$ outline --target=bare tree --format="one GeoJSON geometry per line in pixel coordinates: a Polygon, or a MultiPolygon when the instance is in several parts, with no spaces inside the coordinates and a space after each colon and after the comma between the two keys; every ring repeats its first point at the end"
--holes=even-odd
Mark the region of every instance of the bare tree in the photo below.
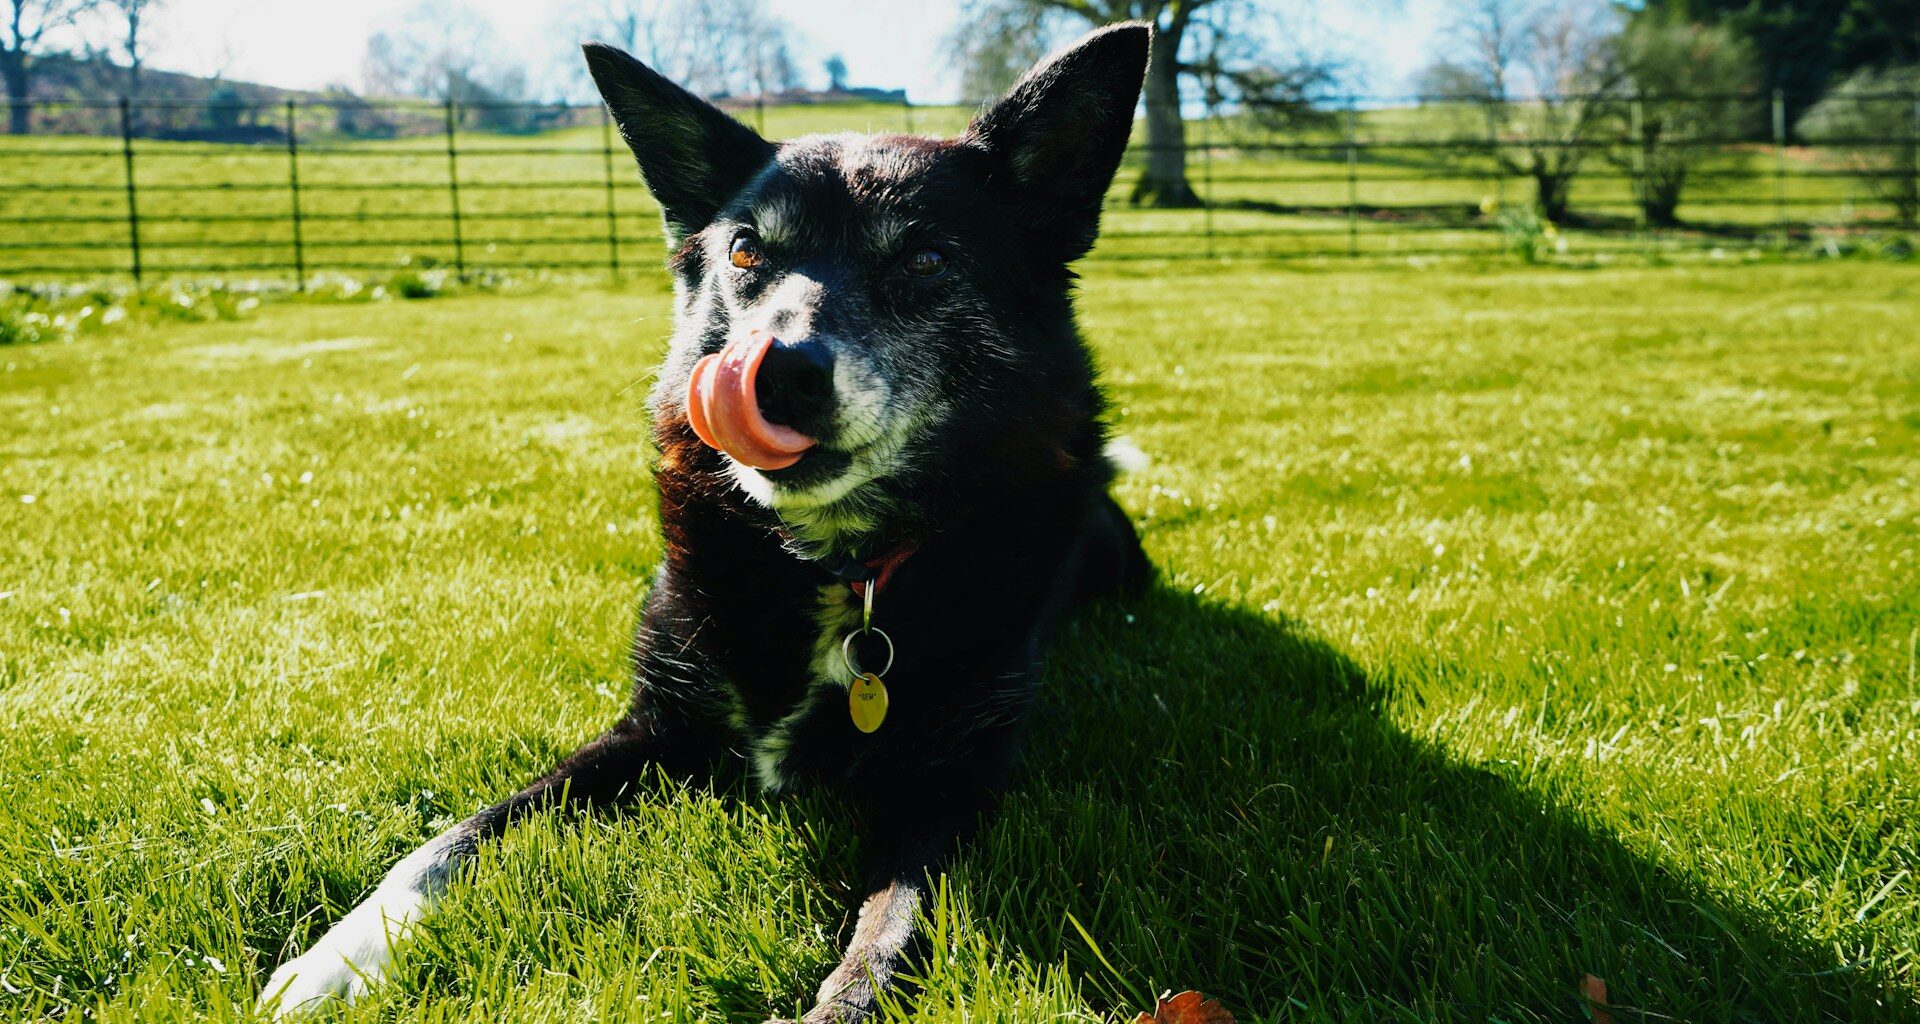
{"type": "MultiPolygon", "coordinates": [[[[690,90],[708,96],[772,93],[798,86],[799,76],[789,42],[791,27],[771,13],[765,0],[578,0],[562,21],[574,38],[614,43],[690,90]]],[[[576,52],[570,55],[570,66],[585,74],[576,52]]]]}
{"type": "Polygon", "coordinates": [[[1247,109],[1292,116],[1309,112],[1301,102],[1308,92],[1330,82],[1335,65],[1304,58],[1281,41],[1289,34],[1258,23],[1275,19],[1281,9],[1310,10],[1312,3],[1283,4],[1275,0],[972,0],[956,38],[964,60],[963,76],[969,83],[1001,85],[1008,67],[1025,67],[1055,32],[1054,16],[1101,25],[1124,21],[1144,21],[1155,27],[1144,90],[1145,116],[1144,165],[1130,195],[1135,204],[1178,207],[1200,203],[1186,176],[1187,149],[1182,107],[1183,89],[1196,80],[1209,96],[1247,109]]]}
{"type": "Polygon", "coordinates": [[[1057,11],[1043,4],[1010,2],[1005,0],[968,0],[947,39],[947,47],[959,57],[962,95],[968,102],[982,102],[1006,93],[1026,70],[1048,54],[1057,40],[1057,11]]]}
{"type": "Polygon", "coordinates": [[[91,7],[93,0],[10,0],[6,32],[0,36],[0,79],[4,79],[9,109],[9,132],[15,135],[26,135],[30,129],[30,90],[32,66],[47,32],[71,24],[76,17],[91,7]]]}
{"type": "Polygon", "coordinates": [[[151,40],[149,16],[156,13],[164,5],[164,0],[105,0],[103,7],[119,20],[115,27],[120,58],[124,61],[127,69],[127,84],[126,95],[137,99],[141,97],[140,76],[151,40]]]}
{"type": "Polygon", "coordinates": [[[1214,4],[1236,0],[1024,0],[1075,15],[1097,25],[1133,20],[1149,22],[1154,28],[1144,89],[1146,163],[1132,190],[1131,200],[1137,204],[1166,207],[1198,206],[1199,202],[1186,177],[1186,137],[1180,102],[1181,50],[1197,13],[1214,4]]]}
{"type": "Polygon", "coordinates": [[[1540,215],[1557,222],[1567,218],[1570,189],[1606,116],[1608,96],[1622,78],[1612,40],[1617,30],[1617,13],[1601,0],[1469,0],[1446,34],[1450,53],[1420,74],[1423,82],[1470,92],[1465,97],[1484,107],[1489,128],[1495,137],[1494,156],[1508,173],[1524,175],[1535,182],[1540,215]]]}
{"type": "Polygon", "coordinates": [[[1512,72],[1521,55],[1524,23],[1527,19],[1527,0],[1471,0],[1445,29],[1442,38],[1452,55],[1442,59],[1429,74],[1451,68],[1454,82],[1461,87],[1471,89],[1472,95],[1492,101],[1505,101],[1512,98],[1512,72]]]}
{"type": "Polygon", "coordinates": [[[1257,135],[1329,125],[1337,115],[1319,100],[1338,83],[1346,65],[1339,60],[1277,43],[1288,35],[1288,27],[1273,9],[1250,3],[1220,3],[1198,14],[1189,30],[1191,41],[1181,69],[1197,80],[1210,112],[1228,106],[1240,115],[1223,123],[1223,130],[1250,129],[1257,135]]]}
{"type": "MultiPolygon", "coordinates": [[[[655,55],[657,40],[663,31],[667,4],[656,0],[583,0],[569,13],[568,20],[578,35],[617,46],[645,60],[655,55]]],[[[577,47],[568,46],[569,53],[575,64],[579,63],[577,47]]]]}
{"type": "Polygon", "coordinates": [[[1506,120],[1517,125],[1526,142],[1511,151],[1510,165],[1534,179],[1543,216],[1558,223],[1567,217],[1570,186],[1588,154],[1597,129],[1603,122],[1609,92],[1621,81],[1611,40],[1617,26],[1613,10],[1604,4],[1566,0],[1543,7],[1529,20],[1520,63],[1529,74],[1537,94],[1530,103],[1506,105],[1506,120]]]}
{"type": "Polygon", "coordinates": [[[362,70],[368,94],[416,96],[461,104],[461,120],[469,119],[483,129],[513,132],[532,130],[541,123],[543,115],[531,102],[527,70],[510,52],[490,22],[459,0],[420,0],[391,28],[370,35],[362,70]]]}
{"type": "Polygon", "coordinates": [[[239,56],[239,49],[230,34],[223,33],[219,38],[219,43],[208,53],[208,62],[212,69],[209,77],[217,81],[223,81],[227,79],[239,56]]]}
{"type": "Polygon", "coordinates": [[[714,26],[712,39],[734,54],[730,62],[740,78],[727,77],[729,82],[739,81],[745,88],[728,88],[727,92],[743,92],[759,97],[797,87],[799,75],[788,46],[786,25],[768,12],[764,0],[719,0],[706,8],[718,15],[719,23],[714,26]]]}
{"type": "Polygon", "coordinates": [[[551,33],[557,45],[551,56],[552,64],[570,95],[595,97],[590,76],[580,57],[579,43],[591,41],[602,42],[621,48],[667,74],[674,65],[662,56],[668,48],[664,41],[677,33],[668,16],[675,0],[574,0],[560,9],[555,19],[555,32],[551,33]]]}
{"type": "Polygon", "coordinates": [[[1442,102],[1484,100],[1490,93],[1481,76],[1471,68],[1449,60],[1442,59],[1429,64],[1415,74],[1414,86],[1421,103],[1438,101],[1442,102]]]}
{"type": "Polygon", "coordinates": [[[443,100],[480,101],[500,92],[513,74],[513,64],[491,23],[458,0],[420,0],[391,28],[370,35],[362,70],[368,94],[407,95],[443,100]]]}

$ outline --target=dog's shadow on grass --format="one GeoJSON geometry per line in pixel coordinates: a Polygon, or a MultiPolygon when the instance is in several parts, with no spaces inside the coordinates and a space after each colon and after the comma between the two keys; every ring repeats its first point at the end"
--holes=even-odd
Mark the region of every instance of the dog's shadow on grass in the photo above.
{"type": "Polygon", "coordinates": [[[1040,965],[1066,960],[1095,1005],[1130,1016],[1160,989],[1201,988],[1248,1021],[1277,1019],[1586,1020],[1582,981],[1589,974],[1607,981],[1613,1020],[1860,1020],[1913,1015],[1913,994],[1664,867],[1563,806],[1396,728],[1381,712],[1385,689],[1332,647],[1274,619],[1159,587],[1131,601],[1095,608],[1067,628],[1050,653],[1048,689],[1035,712],[1020,780],[999,817],[954,867],[981,925],[1040,965]]]}

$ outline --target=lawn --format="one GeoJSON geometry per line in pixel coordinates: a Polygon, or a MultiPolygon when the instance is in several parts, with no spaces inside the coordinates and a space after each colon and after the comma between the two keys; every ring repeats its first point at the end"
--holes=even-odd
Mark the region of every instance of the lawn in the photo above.
{"type": "MultiPolygon", "coordinates": [[[[1355,270],[1193,260],[1092,266],[1080,302],[1112,388],[1117,426],[1156,459],[1117,487],[1161,573],[1153,593],[1079,620],[1055,648],[1020,779],[1003,811],[947,876],[918,990],[889,1012],[917,1020],[1129,1019],[1162,989],[1202,988],[1248,1021],[1580,1021],[1582,978],[1605,979],[1615,1021],[1920,1021],[1920,584],[1920,283],[1909,266],[1863,261],[1573,271],[1502,266],[1355,270]]],[[[647,481],[643,396],[668,323],[666,283],[650,272],[625,283],[352,305],[270,300],[241,319],[190,325],[129,320],[75,341],[0,347],[0,1015],[149,1022],[243,1018],[266,969],[309,943],[411,846],[536,774],[620,712],[634,612],[661,551],[647,481]]],[[[662,782],[624,813],[534,819],[466,869],[387,989],[349,1020],[755,1020],[805,1003],[846,933],[860,834],[830,797],[676,790],[662,782]]]]}

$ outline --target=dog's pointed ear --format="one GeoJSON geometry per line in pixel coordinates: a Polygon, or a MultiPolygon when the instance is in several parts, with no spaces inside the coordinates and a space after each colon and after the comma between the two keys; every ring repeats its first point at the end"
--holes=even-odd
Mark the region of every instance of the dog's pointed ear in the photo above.
{"type": "Polygon", "coordinates": [[[962,138],[985,148],[994,157],[995,178],[1008,189],[1032,235],[1065,263],[1086,253],[1097,235],[1101,205],[1127,145],[1148,59],[1152,30],[1143,22],[1127,22],[1100,29],[1037,64],[1022,77],[1007,96],[977,116],[962,138]]]}
{"type": "Polygon", "coordinates": [[[589,42],[582,47],[589,71],[620,133],[636,157],[646,185],[661,206],[670,245],[676,245],[688,234],[699,230],[774,157],[775,147],[717,108],[665,78],[618,47],[589,42]]]}

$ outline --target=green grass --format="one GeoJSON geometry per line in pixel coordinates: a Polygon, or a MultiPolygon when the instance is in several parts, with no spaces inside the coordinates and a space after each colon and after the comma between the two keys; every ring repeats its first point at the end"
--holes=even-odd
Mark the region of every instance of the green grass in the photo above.
{"type": "MultiPolygon", "coordinates": [[[[374,271],[410,262],[489,268],[532,265],[602,267],[615,257],[628,266],[652,264],[658,249],[658,215],[617,139],[600,127],[565,128],[530,136],[461,131],[452,167],[438,135],[381,141],[338,137],[307,126],[299,159],[302,258],[310,270],[374,271]],[[460,246],[456,249],[449,178],[459,180],[460,246]]],[[[1370,145],[1349,169],[1339,132],[1320,129],[1279,140],[1335,146],[1318,150],[1240,151],[1212,145],[1229,141],[1272,142],[1275,136],[1242,132],[1230,121],[1191,128],[1193,184],[1220,207],[1216,212],[1138,210],[1124,204],[1138,167],[1124,167],[1110,199],[1111,216],[1095,259],[1129,259],[1209,254],[1234,256],[1453,254],[1501,249],[1483,205],[1530,201],[1531,183],[1497,175],[1485,154],[1405,144],[1474,138],[1474,119],[1451,107],[1369,111],[1358,122],[1358,138],[1370,145]]],[[[1594,227],[1569,237],[1574,257],[1653,248],[1675,251],[1763,244],[1783,213],[1800,228],[1847,235],[1890,224],[1890,212],[1860,180],[1839,176],[1844,158],[1831,150],[1794,150],[1776,196],[1771,151],[1740,146],[1698,174],[1679,213],[1690,229],[1636,239],[1630,175],[1595,154],[1573,190],[1574,209],[1594,227]]],[[[138,139],[133,144],[143,262],[156,275],[248,271],[287,274],[294,262],[290,157],[281,145],[248,146],[138,139]]],[[[125,163],[118,138],[67,136],[0,137],[0,276],[81,276],[126,273],[131,262],[125,163]]],[[[774,139],[827,131],[900,131],[947,134],[963,129],[971,108],[851,104],[768,108],[763,130],[774,139]]]]}
{"type": "MultiPolygon", "coordinates": [[[[1920,686],[1915,667],[1920,625],[1920,281],[1886,263],[1635,269],[1342,270],[1186,260],[1090,266],[1081,307],[1112,384],[1118,425],[1157,459],[1117,488],[1163,575],[1155,593],[1079,621],[1056,647],[1019,784],[978,845],[951,868],[920,990],[893,1011],[920,1020],[1128,1019],[1162,988],[1203,988],[1245,1020],[1576,1021],[1583,975],[1607,980],[1617,1021],[1920,1021],[1920,686]]],[[[617,291],[548,290],[369,304],[268,303],[235,319],[159,324],[138,316],[67,342],[0,347],[0,1015],[119,1021],[237,1019],[268,967],[310,942],[414,843],[521,784],[620,712],[627,638],[660,548],[646,476],[642,396],[668,324],[665,283],[651,272],[617,291]]],[[[803,1003],[835,955],[858,870],[858,831],[831,799],[661,790],[621,815],[543,817],[517,829],[464,873],[389,987],[350,1020],[753,1020],[803,1003]]]]}

